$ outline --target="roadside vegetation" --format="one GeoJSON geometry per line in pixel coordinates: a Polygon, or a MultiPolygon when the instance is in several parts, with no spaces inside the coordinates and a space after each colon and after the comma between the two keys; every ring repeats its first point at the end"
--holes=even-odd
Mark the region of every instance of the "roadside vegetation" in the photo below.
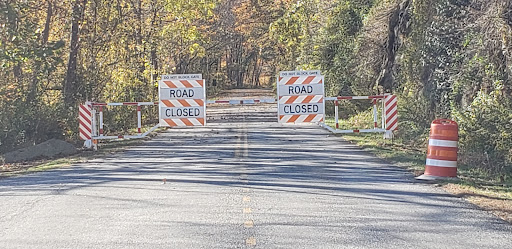
{"type": "MultiPolygon", "coordinates": [[[[512,224],[512,176],[503,174],[494,174],[470,163],[458,162],[458,179],[435,181],[436,185],[455,195],[462,197],[472,203],[487,211],[491,212],[512,224]]],[[[384,139],[382,133],[368,133],[364,134],[347,134],[341,135],[344,139],[352,143],[356,144],[375,155],[387,161],[403,168],[409,171],[415,176],[419,176],[423,174],[425,167],[426,155],[428,136],[421,140],[414,143],[398,138],[392,140],[384,139]]],[[[373,122],[372,109],[344,120],[339,120],[340,129],[372,129],[373,122]]],[[[326,124],[335,127],[334,117],[327,118],[326,124]]]]}
{"type": "MultiPolygon", "coordinates": [[[[279,70],[321,69],[326,78],[326,95],[372,95],[386,93],[396,94],[399,99],[399,129],[392,150],[379,149],[382,156],[419,163],[421,158],[412,158],[409,152],[424,151],[431,121],[440,117],[456,120],[460,127],[460,172],[464,183],[471,188],[500,189],[500,185],[509,186],[512,176],[512,2],[508,0],[210,0],[134,0],[130,1],[86,0],[8,0],[0,2],[0,142],[0,153],[42,142],[52,138],[63,139],[79,144],[77,119],[78,105],[86,100],[99,102],[156,101],[158,75],[174,73],[202,73],[207,82],[209,94],[220,93],[222,89],[271,87],[279,70]],[[408,157],[393,154],[407,151],[408,157]]],[[[136,126],[136,112],[127,106],[105,111],[106,134],[121,134],[136,126]]],[[[341,118],[352,123],[369,116],[370,102],[342,102],[341,118]]],[[[157,108],[147,108],[143,114],[144,125],[156,124],[157,108]]],[[[364,136],[360,143],[379,148],[382,141],[364,136]]]]}

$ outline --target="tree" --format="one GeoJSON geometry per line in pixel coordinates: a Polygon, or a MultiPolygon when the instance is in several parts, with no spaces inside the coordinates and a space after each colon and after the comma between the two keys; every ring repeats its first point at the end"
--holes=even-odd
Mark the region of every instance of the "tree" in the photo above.
{"type": "Polygon", "coordinates": [[[63,92],[64,100],[64,104],[71,105],[75,103],[76,101],[78,86],[79,82],[77,76],[77,61],[80,49],[80,42],[79,38],[80,32],[80,25],[83,19],[83,15],[87,4],[87,0],[73,0],[72,3],[71,28],[69,47],[69,54],[67,66],[66,76],[64,82],[63,92]]]}

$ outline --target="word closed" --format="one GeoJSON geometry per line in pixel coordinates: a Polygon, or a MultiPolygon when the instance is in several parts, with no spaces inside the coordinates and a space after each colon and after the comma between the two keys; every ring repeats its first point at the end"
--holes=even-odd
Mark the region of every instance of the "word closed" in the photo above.
{"type": "Polygon", "coordinates": [[[191,117],[201,117],[203,116],[201,110],[201,108],[193,107],[195,108],[167,108],[163,111],[165,119],[166,118],[172,118],[191,117]]]}
{"type": "Polygon", "coordinates": [[[280,113],[284,115],[308,114],[322,114],[323,112],[323,103],[321,104],[299,104],[281,105],[280,108],[280,113]]]}

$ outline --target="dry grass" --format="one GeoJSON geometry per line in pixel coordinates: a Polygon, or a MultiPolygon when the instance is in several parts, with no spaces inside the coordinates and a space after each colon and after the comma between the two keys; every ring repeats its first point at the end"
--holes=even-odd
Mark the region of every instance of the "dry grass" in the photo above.
{"type": "MultiPolygon", "coordinates": [[[[482,173],[476,173],[464,167],[460,167],[458,171],[459,177],[459,181],[453,182],[454,181],[439,182],[438,185],[448,192],[460,197],[484,210],[488,211],[508,222],[512,223],[512,182],[509,180],[505,182],[500,182],[493,178],[482,173]]],[[[347,140],[360,146],[371,152],[377,156],[386,160],[398,166],[405,168],[411,172],[416,176],[422,175],[424,171],[425,152],[396,143],[392,144],[381,139],[381,135],[375,135],[354,134],[342,136],[347,140]]]]}
{"type": "Polygon", "coordinates": [[[476,205],[482,209],[491,212],[502,219],[512,223],[512,193],[508,192],[501,192],[490,190],[484,190],[469,186],[457,184],[450,183],[443,186],[444,189],[450,193],[454,194],[476,205]]]}

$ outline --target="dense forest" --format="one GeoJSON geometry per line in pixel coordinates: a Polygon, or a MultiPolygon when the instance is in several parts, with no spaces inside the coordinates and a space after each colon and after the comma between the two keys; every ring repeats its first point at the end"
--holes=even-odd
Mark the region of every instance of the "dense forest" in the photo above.
{"type": "MultiPolygon", "coordinates": [[[[156,100],[158,75],[173,73],[202,73],[212,94],[220,89],[271,86],[279,70],[321,69],[326,77],[326,95],[363,95],[389,92],[399,96],[400,128],[396,138],[411,146],[424,145],[431,121],[436,118],[451,118],[460,123],[462,162],[491,173],[512,173],[512,1],[506,0],[217,0],[1,0],[0,8],[0,153],[53,138],[77,140],[77,106],[86,100],[111,102],[156,100]]],[[[112,125],[106,129],[127,129],[135,112],[127,110],[110,116],[112,125]]],[[[347,117],[367,110],[365,105],[346,105],[347,117]]],[[[145,116],[155,115],[149,110],[145,116]]]]}

